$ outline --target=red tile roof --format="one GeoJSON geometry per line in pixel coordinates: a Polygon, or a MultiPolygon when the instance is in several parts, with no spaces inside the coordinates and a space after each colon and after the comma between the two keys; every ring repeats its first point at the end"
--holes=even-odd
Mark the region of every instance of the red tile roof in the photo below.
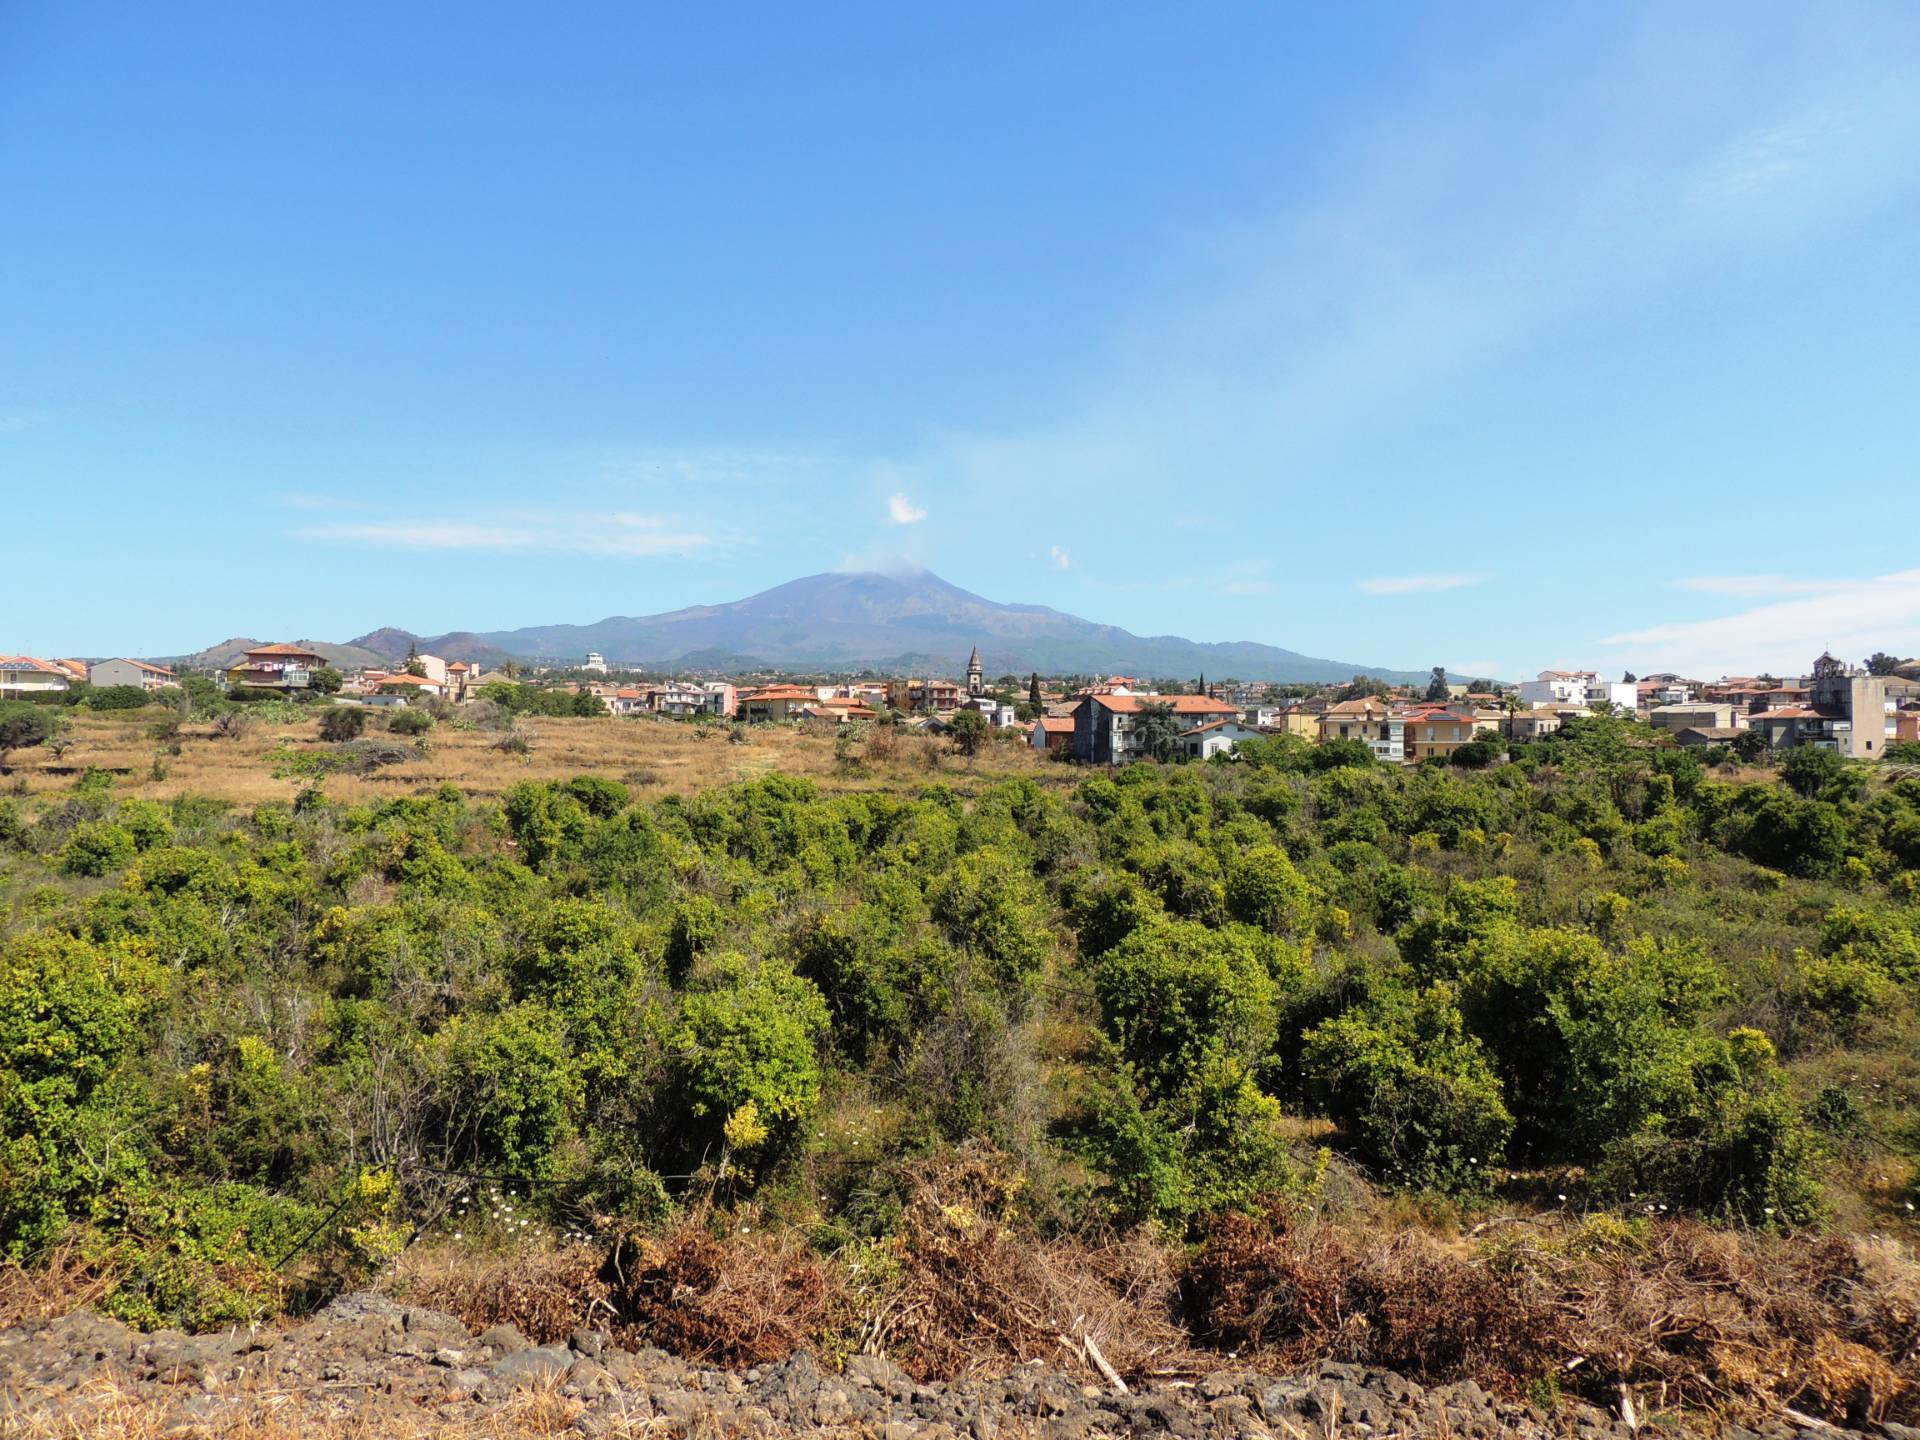
{"type": "Polygon", "coordinates": [[[1095,704],[1122,713],[1137,713],[1143,706],[1161,704],[1169,706],[1178,714],[1205,714],[1238,715],[1238,707],[1203,696],[1096,695],[1088,697],[1095,704]]]}

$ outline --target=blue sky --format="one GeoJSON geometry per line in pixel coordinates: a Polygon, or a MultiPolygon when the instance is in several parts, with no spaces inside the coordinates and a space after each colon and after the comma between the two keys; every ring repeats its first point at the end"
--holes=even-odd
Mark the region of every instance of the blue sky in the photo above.
{"type": "Polygon", "coordinates": [[[1363,663],[1521,674],[1549,665],[1726,672],[1802,666],[1818,650],[1920,649],[1920,11],[1897,5],[1204,6],[856,5],[702,7],[356,4],[292,7],[10,2],[0,10],[0,478],[13,544],[0,571],[0,652],[166,654],[236,634],[342,639],[384,623],[425,631],[596,619],[734,598],[818,569],[921,564],[991,598],[1041,603],[1143,632],[1258,640],[1363,663]]]}

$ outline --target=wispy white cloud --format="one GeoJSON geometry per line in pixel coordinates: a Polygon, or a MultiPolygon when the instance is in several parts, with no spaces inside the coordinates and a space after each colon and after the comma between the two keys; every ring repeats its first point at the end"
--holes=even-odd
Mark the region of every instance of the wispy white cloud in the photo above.
{"type": "Polygon", "coordinates": [[[1798,578],[1775,573],[1740,576],[1717,576],[1687,577],[1668,582],[1674,588],[1739,599],[1775,599],[1789,595],[1829,594],[1859,582],[1798,578]]]}
{"type": "Polygon", "coordinates": [[[713,538],[664,516],[630,512],[526,513],[481,520],[451,517],[430,517],[308,525],[293,532],[300,538],[332,543],[427,552],[564,553],[625,558],[690,554],[713,545],[713,538]]]}
{"type": "Polygon", "coordinates": [[[1822,110],[1783,124],[1770,126],[1735,140],[1705,166],[1698,197],[1712,202],[1752,197],[1795,180],[1830,157],[1828,153],[1845,142],[1852,127],[1850,118],[1822,110]]]}
{"type": "Polygon", "coordinates": [[[1683,587],[1744,599],[1781,596],[1735,613],[1707,619],[1670,622],[1606,636],[1601,642],[1640,670],[1672,670],[1704,677],[1730,673],[1802,673],[1824,649],[1855,662],[1875,651],[1920,654],[1920,568],[1849,581],[1805,580],[1774,576],[1714,577],[1710,583],[1678,582],[1683,587]]]}
{"type": "Polygon", "coordinates": [[[1072,562],[1069,554],[1062,546],[1054,545],[1049,548],[1049,559],[1054,568],[1065,570],[1071,567],[1072,562]]]}
{"type": "Polygon", "coordinates": [[[894,493],[887,502],[888,519],[891,523],[899,525],[912,525],[924,521],[928,515],[927,509],[911,501],[905,493],[894,493]]]}
{"type": "Polygon", "coordinates": [[[1366,594],[1378,597],[1445,591],[1469,587],[1483,583],[1489,578],[1485,573],[1449,572],[1363,579],[1356,584],[1356,588],[1366,594]]]}

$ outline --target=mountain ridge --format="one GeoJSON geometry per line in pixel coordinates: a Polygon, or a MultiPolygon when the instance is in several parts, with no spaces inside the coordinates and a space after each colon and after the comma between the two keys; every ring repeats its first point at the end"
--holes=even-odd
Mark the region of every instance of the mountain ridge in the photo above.
{"type": "Polygon", "coordinates": [[[1253,641],[1195,641],[1172,635],[1142,636],[1043,606],[993,602],[925,570],[911,573],[831,572],[791,580],[738,600],[640,616],[612,615],[591,623],[537,625],[497,631],[456,631],[430,636],[386,626],[356,638],[348,646],[398,659],[412,643],[424,652],[494,663],[504,659],[578,660],[591,650],[618,664],[663,668],[730,656],[753,657],[769,668],[831,670],[880,669],[893,659],[908,654],[936,659],[959,671],[976,643],[988,673],[1136,673],[1149,676],[1184,676],[1204,672],[1250,680],[1328,682],[1367,674],[1395,682],[1424,680],[1427,673],[1323,658],[1253,641]]]}

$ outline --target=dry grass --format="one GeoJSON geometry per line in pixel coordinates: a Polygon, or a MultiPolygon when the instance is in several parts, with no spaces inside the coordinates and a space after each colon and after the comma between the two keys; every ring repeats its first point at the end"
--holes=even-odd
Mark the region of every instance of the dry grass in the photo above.
{"type": "MultiPolygon", "coordinates": [[[[724,730],[650,718],[526,717],[518,725],[531,747],[525,756],[495,750],[496,732],[436,726],[426,737],[427,754],[365,775],[333,775],[324,782],[327,794],[344,801],[378,800],[450,783],[471,796],[496,796],[516,781],[560,779],[587,772],[628,780],[643,797],[694,792],[775,772],[812,778],[828,791],[902,790],[942,779],[964,793],[1018,775],[1065,786],[1079,777],[1015,741],[991,745],[974,760],[963,759],[945,743],[912,736],[878,748],[890,751],[848,761],[837,757],[833,733],[780,726],[753,726],[747,745],[730,744],[724,730]]],[[[1,784],[30,795],[55,794],[71,787],[88,766],[114,771],[119,793],[164,801],[186,793],[212,795],[245,805],[292,798],[308,781],[274,776],[272,754],[284,747],[319,749],[318,720],[256,725],[240,739],[216,737],[205,722],[182,727],[180,755],[162,755],[166,778],[154,779],[156,708],[143,711],[72,715],[71,746],[57,759],[43,747],[15,752],[1,784]]],[[[367,734],[385,736],[377,717],[367,734]]]]}
{"type": "MultiPolygon", "coordinates": [[[[556,1385],[519,1390],[488,1413],[476,1414],[470,1405],[435,1413],[359,1390],[341,1406],[320,1402],[292,1391],[256,1390],[216,1421],[196,1420],[181,1408],[186,1397],[124,1387],[104,1378],[66,1397],[58,1405],[0,1417],[0,1440],[226,1440],[540,1440],[581,1434],[573,1423],[587,1408],[583,1402],[560,1394],[556,1385]]],[[[650,1415],[601,1412],[607,1427],[594,1432],[612,1440],[659,1440],[662,1425],[650,1415]]]]}
{"type": "Polygon", "coordinates": [[[1754,1417],[1793,1406],[1843,1424],[1920,1418],[1920,1264],[1891,1241],[1743,1236],[1684,1220],[1635,1232],[1618,1222],[1544,1233],[1518,1228],[1466,1254],[1416,1232],[1381,1235],[1229,1216],[1217,1222],[1185,1276],[1189,1317],[1199,1339],[1284,1367],[1329,1355],[1435,1381],[1469,1377],[1500,1393],[1519,1396],[1547,1378],[1604,1404],[1628,1386],[1660,1404],[1754,1417]]]}
{"type": "Polygon", "coordinates": [[[585,1246],[548,1250],[533,1250],[485,1260],[467,1249],[454,1247],[414,1247],[402,1255],[389,1286],[410,1303],[453,1315],[476,1332],[497,1324],[512,1324],[539,1345],[560,1342],[583,1324],[605,1325],[611,1313],[607,1305],[607,1288],[597,1277],[604,1257],[600,1251],[585,1246]]]}
{"type": "Polygon", "coordinates": [[[1021,1188],[996,1151],[979,1144],[918,1166],[909,1179],[908,1201],[894,1242],[900,1263],[899,1281],[872,1311],[861,1343],[885,1351],[923,1380],[1003,1369],[1038,1358],[1098,1380],[1091,1355],[1098,1352],[1125,1377],[1190,1371],[1194,1354],[1176,1317],[1178,1271],[1172,1251],[1141,1231],[1096,1244],[1075,1238],[1037,1239],[1017,1223],[1021,1188]]]}
{"type": "Polygon", "coordinates": [[[8,1329],[27,1321],[58,1319],[97,1300],[112,1288],[118,1277],[82,1260],[71,1244],[60,1244],[30,1268],[10,1259],[0,1270],[0,1329],[8,1329]]]}

